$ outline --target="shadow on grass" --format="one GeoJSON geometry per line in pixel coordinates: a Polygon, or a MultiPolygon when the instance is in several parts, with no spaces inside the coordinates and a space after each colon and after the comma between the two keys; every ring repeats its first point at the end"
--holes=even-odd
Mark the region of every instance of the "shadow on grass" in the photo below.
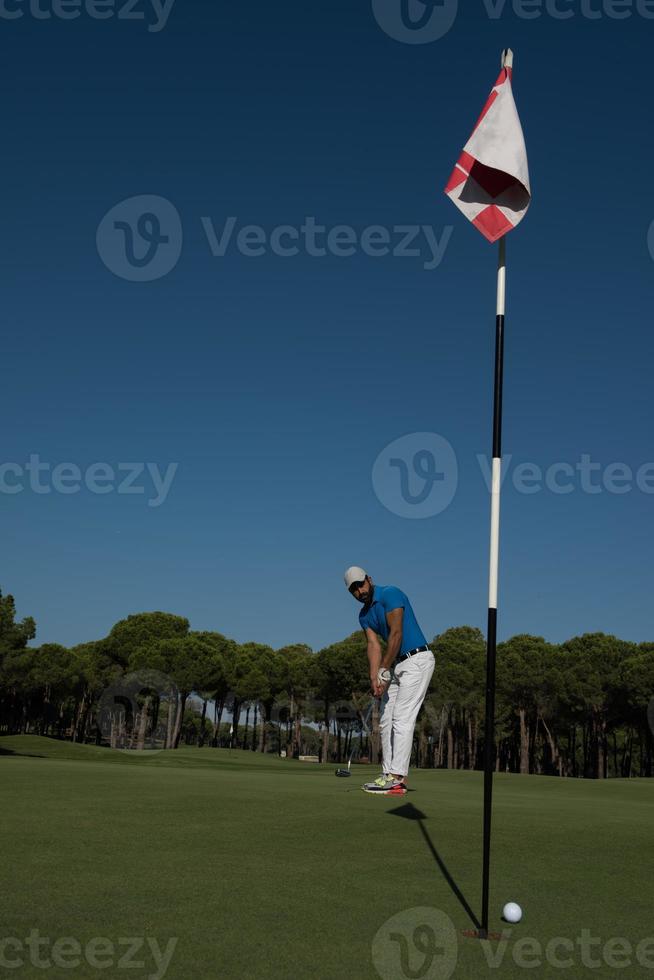
{"type": "Polygon", "coordinates": [[[13,749],[4,748],[0,744],[0,757],[5,756],[12,756],[24,758],[46,758],[45,756],[33,753],[20,752],[13,749]]]}
{"type": "Polygon", "coordinates": [[[440,870],[452,891],[470,919],[477,929],[481,929],[481,924],[453,878],[430,837],[423,823],[427,818],[425,814],[415,807],[411,802],[388,812],[392,815],[414,821],[418,824],[423,837],[440,870]]]}

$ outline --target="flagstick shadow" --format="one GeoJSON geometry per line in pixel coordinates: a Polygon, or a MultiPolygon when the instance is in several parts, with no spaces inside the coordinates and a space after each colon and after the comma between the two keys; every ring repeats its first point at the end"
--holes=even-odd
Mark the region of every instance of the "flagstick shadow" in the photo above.
{"type": "Polygon", "coordinates": [[[427,830],[423,824],[427,816],[410,803],[389,811],[391,815],[402,817],[417,822],[424,839],[441,872],[455,896],[476,928],[481,930],[481,924],[472,910],[469,904],[453,878],[431,839],[427,830]]]}

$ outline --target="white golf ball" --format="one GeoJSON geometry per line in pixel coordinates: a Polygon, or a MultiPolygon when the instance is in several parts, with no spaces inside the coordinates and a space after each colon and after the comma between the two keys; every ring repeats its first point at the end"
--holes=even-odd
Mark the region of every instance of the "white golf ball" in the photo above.
{"type": "Polygon", "coordinates": [[[522,909],[517,903],[509,902],[503,906],[503,918],[510,923],[518,923],[522,917],[522,909]]]}

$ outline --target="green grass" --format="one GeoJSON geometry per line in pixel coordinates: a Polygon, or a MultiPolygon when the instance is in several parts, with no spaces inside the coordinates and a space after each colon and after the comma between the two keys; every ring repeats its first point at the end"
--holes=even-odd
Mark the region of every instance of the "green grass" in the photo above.
{"type": "MultiPolygon", "coordinates": [[[[620,937],[634,946],[654,933],[652,867],[654,812],[654,781],[591,782],[499,774],[495,780],[491,927],[508,939],[483,944],[464,935],[473,925],[463,905],[480,910],[482,777],[480,773],[434,771],[412,773],[412,792],[403,799],[372,798],[357,789],[374,769],[355,766],[353,779],[335,780],[334,767],[305,764],[243,752],[185,748],[170,753],[130,754],[24,736],[0,739],[0,784],[2,788],[1,937],[25,938],[33,928],[50,940],[73,936],[83,947],[94,938],[154,937],[163,949],[172,937],[178,940],[165,976],[170,980],[204,978],[263,980],[384,980],[498,977],[654,977],[654,940],[650,954],[653,969],[640,966],[633,951],[628,969],[605,964],[601,947],[620,937]],[[430,969],[419,970],[425,958],[413,947],[413,931],[425,913],[407,912],[404,924],[384,924],[399,912],[426,907],[439,910],[452,921],[450,939],[441,936],[453,970],[438,952],[430,969]],[[531,938],[544,947],[556,936],[575,942],[569,969],[549,966],[542,951],[537,969],[517,966],[520,939],[531,938]],[[594,970],[583,964],[578,939],[585,928],[602,941],[590,951],[602,965],[594,970]],[[520,925],[508,927],[498,918],[506,900],[517,900],[526,912],[520,925]],[[504,954],[499,968],[488,967],[485,952],[504,954]],[[402,932],[406,938],[409,969],[401,969],[402,932]],[[404,819],[419,810],[425,819],[404,819]]],[[[78,968],[31,966],[28,951],[19,952],[25,966],[1,972],[18,977],[160,977],[148,947],[133,955],[145,965],[129,969],[116,965],[128,946],[118,944],[111,968],[93,969],[83,957],[78,968]]],[[[526,962],[538,961],[538,953],[526,949],[526,962]]]]}

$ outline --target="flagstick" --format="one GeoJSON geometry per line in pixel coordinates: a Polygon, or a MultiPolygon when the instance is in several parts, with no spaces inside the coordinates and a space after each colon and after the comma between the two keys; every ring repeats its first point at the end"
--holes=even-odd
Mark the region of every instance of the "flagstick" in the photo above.
{"type": "Polygon", "coordinates": [[[488,938],[490,854],[493,774],[495,759],[495,697],[497,598],[499,555],[499,527],[500,505],[503,365],[506,255],[505,236],[499,240],[495,355],[491,502],[491,524],[490,543],[486,697],[485,728],[484,808],[482,915],[480,938],[488,938]]]}

